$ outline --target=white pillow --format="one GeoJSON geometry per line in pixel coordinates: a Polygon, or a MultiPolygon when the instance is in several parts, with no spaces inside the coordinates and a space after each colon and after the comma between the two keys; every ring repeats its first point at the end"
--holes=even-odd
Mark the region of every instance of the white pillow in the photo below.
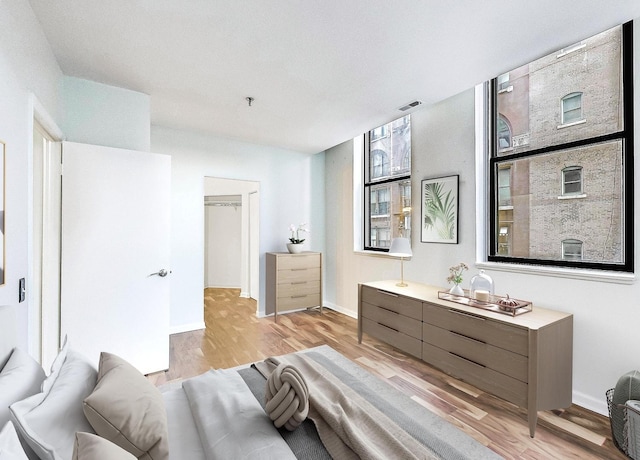
{"type": "Polygon", "coordinates": [[[137,460],[135,456],[108,440],[93,434],[77,432],[74,447],[72,460],[137,460]]]}
{"type": "Polygon", "coordinates": [[[21,445],[16,432],[14,426],[11,422],[7,422],[0,432],[0,460],[29,460],[21,445]]]}
{"type": "Polygon", "coordinates": [[[3,427],[10,419],[9,406],[15,402],[19,401],[35,394],[39,393],[42,383],[45,378],[45,374],[42,368],[30,355],[18,348],[15,347],[7,362],[0,372],[0,427],[3,427]]]}
{"type": "Polygon", "coordinates": [[[24,400],[15,403],[10,406],[11,417],[18,433],[41,460],[66,460],[71,459],[76,431],[94,432],[83,413],[82,400],[94,390],[97,378],[97,370],[85,357],[71,349],[65,342],[61,355],[64,359],[56,358],[51,375],[42,383],[43,391],[24,400]]]}

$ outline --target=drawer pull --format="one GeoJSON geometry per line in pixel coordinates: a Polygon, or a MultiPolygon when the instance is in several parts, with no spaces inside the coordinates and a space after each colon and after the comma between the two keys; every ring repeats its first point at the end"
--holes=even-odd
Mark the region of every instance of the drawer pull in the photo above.
{"type": "Polygon", "coordinates": [[[467,339],[482,345],[486,345],[486,342],[469,336],[453,331],[449,331],[450,333],[465,339],[467,339]]]}
{"type": "Polygon", "coordinates": [[[390,310],[390,309],[380,306],[377,307],[379,308],[386,311],[387,312],[399,315],[400,313],[396,311],[392,310],[390,310]]]}
{"type": "Polygon", "coordinates": [[[292,295],[291,297],[292,299],[297,298],[303,298],[308,296],[306,295],[292,295]]]}
{"type": "Polygon", "coordinates": [[[398,298],[399,296],[400,295],[396,294],[382,290],[376,290],[380,293],[389,296],[398,298]]]}
{"type": "Polygon", "coordinates": [[[485,318],[480,317],[475,315],[460,311],[452,309],[449,309],[449,312],[463,316],[478,320],[485,321],[485,318]]]}
{"type": "Polygon", "coordinates": [[[306,268],[292,268],[291,271],[305,271],[309,269],[306,268]]]}
{"type": "Polygon", "coordinates": [[[486,366],[477,362],[464,357],[455,353],[449,352],[448,351],[449,354],[454,356],[458,358],[468,362],[482,368],[486,368],[486,366]]]}
{"type": "Polygon", "coordinates": [[[292,285],[296,285],[305,284],[308,282],[306,281],[298,281],[296,282],[291,282],[292,285]]]}
{"type": "Polygon", "coordinates": [[[385,328],[393,331],[397,333],[400,331],[396,329],[381,323],[376,323],[379,325],[385,328]]]}

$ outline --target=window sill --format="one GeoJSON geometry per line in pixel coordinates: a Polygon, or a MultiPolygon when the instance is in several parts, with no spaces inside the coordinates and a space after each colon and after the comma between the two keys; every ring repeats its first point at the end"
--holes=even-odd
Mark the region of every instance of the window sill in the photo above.
{"type": "Polygon", "coordinates": [[[499,94],[507,92],[511,92],[513,91],[513,87],[514,86],[510,85],[507,87],[499,90],[498,93],[499,94]]]}
{"type": "Polygon", "coordinates": [[[555,56],[557,57],[555,58],[560,58],[568,55],[586,47],[586,44],[583,43],[569,48],[565,51],[563,51],[555,56]]]}
{"type": "Polygon", "coordinates": [[[574,122],[563,124],[557,126],[557,129],[562,129],[578,125],[586,123],[586,119],[582,119],[574,122]]]}
{"type": "MultiPolygon", "coordinates": [[[[361,250],[354,249],[354,254],[364,256],[371,257],[386,258],[397,259],[401,259],[401,257],[400,256],[396,256],[390,255],[386,252],[381,251],[361,250]]],[[[411,260],[411,257],[404,257],[404,260],[411,260]]]]}
{"type": "Polygon", "coordinates": [[[634,283],[636,279],[635,273],[579,269],[555,267],[547,267],[528,265],[478,261],[475,266],[483,269],[523,274],[528,275],[535,275],[557,277],[571,279],[629,285],[634,283]]]}
{"type": "Polygon", "coordinates": [[[558,201],[559,200],[580,199],[585,198],[588,196],[585,194],[576,194],[574,195],[562,195],[557,197],[558,201]]]}

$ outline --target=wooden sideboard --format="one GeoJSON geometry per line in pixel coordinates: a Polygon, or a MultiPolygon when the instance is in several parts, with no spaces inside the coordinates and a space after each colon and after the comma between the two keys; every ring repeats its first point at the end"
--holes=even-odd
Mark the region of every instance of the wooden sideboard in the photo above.
{"type": "Polygon", "coordinates": [[[572,400],[573,315],[562,312],[536,307],[531,311],[515,317],[438,298],[438,288],[414,283],[404,287],[396,287],[396,281],[382,281],[359,284],[358,321],[358,341],[362,341],[363,332],[375,337],[434,366],[448,374],[465,381],[487,392],[527,409],[530,434],[534,438],[538,411],[570,407],[572,400]]]}
{"type": "Polygon", "coordinates": [[[279,312],[304,308],[319,307],[322,314],[322,255],[318,252],[302,252],[298,254],[282,253],[276,253],[268,252],[266,256],[266,306],[274,310],[274,319],[277,323],[277,316],[279,312]]]}

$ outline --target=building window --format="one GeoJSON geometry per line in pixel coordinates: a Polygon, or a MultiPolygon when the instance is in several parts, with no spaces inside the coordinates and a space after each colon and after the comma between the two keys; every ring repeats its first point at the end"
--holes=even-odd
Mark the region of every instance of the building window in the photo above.
{"type": "Polygon", "coordinates": [[[498,147],[501,151],[512,147],[512,138],[511,129],[508,123],[504,117],[501,114],[498,119],[498,147]]]}
{"type": "Polygon", "coordinates": [[[367,133],[364,148],[364,195],[365,199],[364,214],[364,250],[388,251],[392,239],[399,236],[410,237],[411,227],[411,133],[410,114],[387,124],[376,128],[367,133]]]}
{"type": "Polygon", "coordinates": [[[503,166],[498,171],[498,204],[499,208],[512,207],[511,194],[511,166],[503,166]]]}
{"type": "Polygon", "coordinates": [[[489,124],[488,187],[489,231],[487,260],[497,262],[633,272],[634,233],[633,228],[633,74],[632,23],[630,22],[581,41],[579,46],[550,54],[511,71],[511,75],[518,75],[518,84],[511,93],[500,92],[501,77],[494,78],[489,86],[489,124]],[[558,172],[561,172],[561,198],[581,197],[580,200],[558,199],[558,172]],[[598,173],[588,177],[588,187],[593,193],[585,194],[585,174],[588,170],[598,173]],[[588,103],[590,121],[584,123],[583,108],[588,103]],[[556,129],[559,124],[572,125],[571,129],[556,129]],[[505,150],[506,140],[511,138],[511,148],[505,150]],[[558,101],[562,101],[561,114],[558,113],[558,101]]]}
{"type": "Polygon", "coordinates": [[[582,92],[577,92],[568,95],[562,98],[562,124],[569,124],[577,122],[583,120],[582,107],[582,92]]]}
{"type": "Polygon", "coordinates": [[[562,242],[562,258],[565,260],[575,261],[579,261],[583,259],[583,242],[579,240],[573,239],[567,239],[562,242]]]}
{"type": "Polygon", "coordinates": [[[578,195],[582,194],[582,179],[583,175],[582,167],[576,166],[571,167],[567,167],[562,170],[562,195],[578,195]]]}

